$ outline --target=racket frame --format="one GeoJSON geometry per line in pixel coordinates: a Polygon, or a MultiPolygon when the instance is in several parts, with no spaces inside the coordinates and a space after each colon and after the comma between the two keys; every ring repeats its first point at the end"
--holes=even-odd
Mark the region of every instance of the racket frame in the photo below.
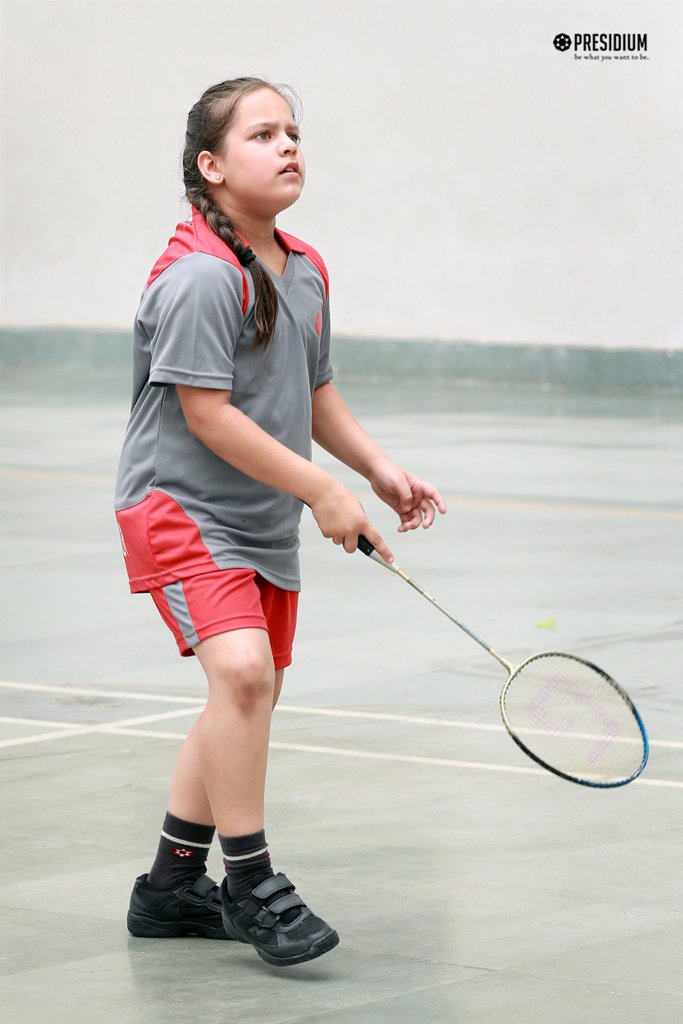
{"type": "Polygon", "coordinates": [[[518,666],[514,666],[502,688],[499,699],[499,707],[502,721],[509,735],[516,744],[526,755],[543,768],[560,777],[580,785],[598,789],[612,789],[621,787],[631,782],[641,774],[647,763],[649,755],[649,742],[646,730],[640,714],[625,690],[601,668],[588,660],[562,652],[547,651],[533,654],[518,666]],[[615,690],[633,715],[639,730],[643,745],[643,752],[640,764],[635,771],[625,778],[612,781],[601,781],[566,773],[544,760],[526,745],[509,721],[505,706],[505,699],[511,685],[519,673],[530,663],[546,657],[560,657],[581,663],[596,673],[615,690]]]}
{"type": "Polygon", "coordinates": [[[507,732],[519,748],[539,766],[568,781],[596,789],[612,789],[626,785],[638,777],[645,768],[649,755],[649,741],[642,718],[625,690],[600,667],[580,657],[560,652],[539,652],[530,656],[519,665],[515,665],[496,651],[467,625],[455,617],[418,583],[394,563],[387,563],[365,536],[359,535],[358,548],[367,556],[389,571],[400,577],[499,662],[509,673],[500,693],[499,707],[502,720],[507,732]],[[600,675],[619,695],[631,712],[637,724],[643,744],[643,753],[639,767],[626,778],[607,782],[571,775],[549,764],[531,750],[516,733],[509,720],[505,708],[505,698],[512,683],[517,676],[530,662],[548,656],[562,657],[582,663],[600,675]]]}

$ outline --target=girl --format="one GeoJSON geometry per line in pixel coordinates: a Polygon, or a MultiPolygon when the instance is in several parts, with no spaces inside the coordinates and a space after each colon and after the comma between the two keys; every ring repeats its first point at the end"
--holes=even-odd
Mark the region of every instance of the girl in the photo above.
{"type": "Polygon", "coordinates": [[[308,505],[323,535],[353,553],[362,532],[388,561],[393,556],[354,495],[311,461],[311,438],[369,480],[376,494],[397,511],[400,532],[431,524],[445,503],[435,488],[392,463],[355,420],[332,384],[327,269],[315,250],[275,227],[276,215],[299,199],[306,176],[294,101],[288,91],[257,78],[238,78],[209,88],[189,113],[183,164],[185,191],[192,208],[192,223],[180,225],[151,274],[136,317],[134,341],[134,396],[117,478],[116,512],[132,592],[149,592],[184,656],[197,655],[208,680],[208,703],[180,750],[156,858],[149,873],[135,881],[127,925],[134,936],[198,935],[249,942],[267,963],[286,966],[315,958],[338,944],[338,934],[307,907],[286,876],[272,872],[264,830],[264,794],[270,720],[291,655],[299,591],[298,528],[303,503],[308,505]],[[217,826],[227,874],[220,888],[206,875],[205,861],[217,826]]]}

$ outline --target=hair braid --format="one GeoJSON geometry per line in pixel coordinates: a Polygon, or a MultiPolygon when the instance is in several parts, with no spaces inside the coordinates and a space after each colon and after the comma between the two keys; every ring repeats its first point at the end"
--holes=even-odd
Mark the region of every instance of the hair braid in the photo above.
{"type": "MultiPolygon", "coordinates": [[[[267,347],[271,342],[278,310],[277,292],[271,278],[260,263],[253,261],[249,265],[254,285],[254,318],[255,332],[254,349],[263,344],[267,347]]],[[[233,223],[224,211],[219,208],[206,188],[191,201],[202,215],[213,232],[240,258],[247,248],[237,235],[233,223]]]]}
{"type": "MultiPolygon", "coordinates": [[[[288,89],[276,87],[261,78],[238,78],[220,83],[207,89],[189,113],[183,157],[183,176],[186,198],[200,212],[213,232],[240,258],[247,248],[240,239],[230,218],[214,201],[207,181],[198,169],[197,159],[201,151],[216,152],[220,147],[234,117],[238,101],[247,93],[267,87],[281,95],[289,105],[296,120],[296,100],[288,89]]],[[[268,273],[257,260],[249,264],[254,287],[255,348],[262,344],[267,347],[272,340],[278,309],[277,291],[268,273]]]]}

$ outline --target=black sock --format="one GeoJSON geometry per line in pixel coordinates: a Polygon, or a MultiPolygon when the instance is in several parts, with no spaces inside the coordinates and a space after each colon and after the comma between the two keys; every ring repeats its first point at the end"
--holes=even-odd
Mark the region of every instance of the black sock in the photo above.
{"type": "Polygon", "coordinates": [[[254,834],[235,837],[219,836],[227,875],[228,890],[231,900],[236,901],[246,898],[254,887],[275,873],[272,869],[264,829],[254,834]]]}
{"type": "Polygon", "coordinates": [[[155,860],[149,872],[148,881],[152,888],[160,890],[171,890],[186,882],[195,881],[206,873],[206,861],[216,827],[186,822],[167,812],[164,820],[162,832],[155,860]]]}

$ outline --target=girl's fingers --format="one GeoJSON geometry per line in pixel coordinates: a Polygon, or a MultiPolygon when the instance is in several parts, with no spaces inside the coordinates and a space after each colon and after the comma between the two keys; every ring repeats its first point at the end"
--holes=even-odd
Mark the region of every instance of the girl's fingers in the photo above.
{"type": "Polygon", "coordinates": [[[437,507],[443,515],[446,511],[446,504],[440,492],[431,483],[414,478],[412,482],[413,492],[421,500],[428,499],[437,507]]]}
{"type": "Polygon", "coordinates": [[[438,508],[441,514],[444,514],[446,510],[445,504],[441,498],[441,505],[435,500],[431,500],[423,499],[422,505],[424,516],[423,527],[427,528],[432,525],[436,517],[436,509],[438,508]]]}
{"type": "Polygon", "coordinates": [[[401,523],[399,527],[399,532],[405,532],[411,529],[415,529],[421,525],[424,528],[428,528],[434,523],[436,512],[435,502],[424,496],[415,507],[400,515],[401,523]]]}
{"type": "MultiPolygon", "coordinates": [[[[393,554],[377,530],[367,521],[360,531],[386,562],[390,563],[394,561],[393,554]]],[[[358,547],[358,534],[349,534],[344,537],[343,542],[344,550],[348,553],[352,553],[356,551],[358,547]]]]}
{"type": "Polygon", "coordinates": [[[412,511],[410,519],[410,528],[414,529],[420,526],[422,522],[423,518],[423,514],[421,508],[418,506],[412,511]]]}
{"type": "Polygon", "coordinates": [[[409,511],[405,512],[400,515],[401,523],[399,527],[399,532],[405,532],[409,530],[417,528],[420,524],[422,520],[422,514],[418,506],[409,511]]]}
{"type": "Polygon", "coordinates": [[[391,563],[395,560],[393,554],[381,536],[374,528],[368,527],[363,533],[376,550],[386,562],[391,563]]]}
{"type": "Polygon", "coordinates": [[[424,498],[420,504],[421,511],[422,509],[423,519],[422,524],[423,528],[428,528],[434,522],[435,516],[435,509],[434,504],[424,498]]]}
{"type": "Polygon", "coordinates": [[[426,485],[423,490],[421,497],[422,500],[428,500],[436,506],[442,514],[446,512],[446,504],[440,492],[430,485],[426,485]]]}
{"type": "Polygon", "coordinates": [[[438,490],[430,485],[430,489],[427,495],[442,514],[445,514],[446,510],[446,504],[442,496],[438,490]]]}
{"type": "Polygon", "coordinates": [[[436,503],[440,513],[445,514],[447,510],[446,504],[443,498],[440,495],[436,503]]]}

